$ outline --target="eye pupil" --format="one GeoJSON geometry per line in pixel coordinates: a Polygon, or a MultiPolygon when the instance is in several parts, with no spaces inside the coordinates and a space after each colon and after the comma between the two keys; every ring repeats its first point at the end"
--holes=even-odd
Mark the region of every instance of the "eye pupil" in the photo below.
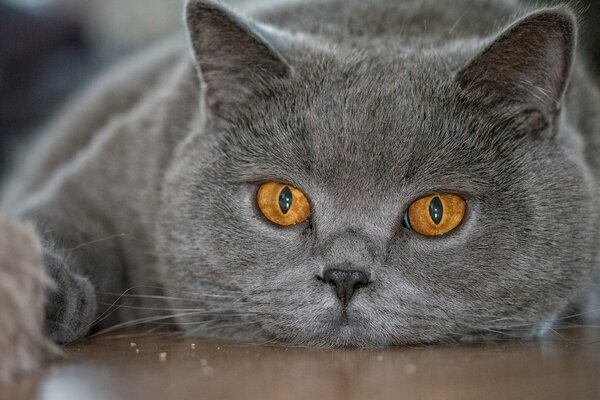
{"type": "Polygon", "coordinates": [[[429,207],[429,213],[433,222],[437,225],[441,223],[443,215],[443,206],[442,202],[440,198],[436,196],[432,199],[430,204],[429,207]]]}
{"type": "Polygon", "coordinates": [[[411,223],[410,222],[408,209],[404,214],[403,223],[405,228],[410,229],[408,230],[413,230],[411,223]]]}
{"type": "Polygon", "coordinates": [[[292,192],[290,188],[286,186],[281,191],[279,197],[279,206],[283,214],[288,214],[286,213],[290,210],[293,200],[293,196],[292,192]]]}

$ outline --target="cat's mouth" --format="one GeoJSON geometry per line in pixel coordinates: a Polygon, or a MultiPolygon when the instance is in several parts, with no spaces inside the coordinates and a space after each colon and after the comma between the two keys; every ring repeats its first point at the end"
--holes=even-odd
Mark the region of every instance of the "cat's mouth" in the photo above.
{"type": "Polygon", "coordinates": [[[349,318],[348,314],[347,309],[346,307],[343,307],[340,318],[340,326],[344,327],[345,326],[349,326],[349,318]]]}
{"type": "Polygon", "coordinates": [[[332,333],[336,342],[341,346],[356,346],[358,342],[362,342],[366,340],[365,336],[364,327],[361,323],[358,313],[354,312],[346,306],[342,306],[339,312],[337,320],[333,321],[330,333],[332,333]]]}

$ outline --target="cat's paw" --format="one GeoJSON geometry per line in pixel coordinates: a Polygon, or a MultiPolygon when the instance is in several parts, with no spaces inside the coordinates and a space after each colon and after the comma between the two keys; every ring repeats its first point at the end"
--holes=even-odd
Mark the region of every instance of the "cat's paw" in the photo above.
{"type": "Polygon", "coordinates": [[[42,261],[42,247],[33,226],[16,222],[0,216],[0,381],[8,381],[20,375],[35,371],[51,353],[56,351],[52,344],[44,337],[45,303],[46,289],[52,285],[52,281],[46,276],[42,261]]]}
{"type": "Polygon", "coordinates": [[[83,338],[93,323],[96,311],[96,297],[94,288],[89,280],[72,271],[65,263],[62,258],[48,249],[44,249],[44,263],[47,272],[54,282],[56,286],[48,292],[48,300],[46,310],[46,335],[56,343],[65,344],[83,338]]]}

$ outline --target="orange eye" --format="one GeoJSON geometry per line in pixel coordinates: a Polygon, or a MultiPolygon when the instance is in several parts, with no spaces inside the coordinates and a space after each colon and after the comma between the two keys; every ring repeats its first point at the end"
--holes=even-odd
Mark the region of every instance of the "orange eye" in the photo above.
{"type": "Polygon", "coordinates": [[[436,194],[421,198],[413,203],[409,208],[405,215],[405,223],[408,228],[413,230],[420,234],[427,236],[437,236],[446,234],[458,227],[464,218],[466,207],[466,203],[461,197],[451,194],[436,194]]]}
{"type": "Polygon", "coordinates": [[[258,192],[257,199],[259,208],[265,217],[271,221],[279,225],[286,226],[297,224],[306,221],[309,217],[311,212],[309,201],[303,192],[293,186],[278,182],[267,182],[261,186],[258,192]]]}

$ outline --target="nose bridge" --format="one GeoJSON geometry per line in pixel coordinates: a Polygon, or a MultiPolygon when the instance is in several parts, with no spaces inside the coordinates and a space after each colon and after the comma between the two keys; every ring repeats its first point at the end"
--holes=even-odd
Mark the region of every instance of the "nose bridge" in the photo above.
{"type": "Polygon", "coordinates": [[[375,264],[379,262],[380,255],[381,251],[373,240],[369,237],[353,230],[349,230],[331,236],[322,248],[321,253],[324,263],[326,267],[335,267],[342,270],[361,270],[369,272],[375,264]]]}

